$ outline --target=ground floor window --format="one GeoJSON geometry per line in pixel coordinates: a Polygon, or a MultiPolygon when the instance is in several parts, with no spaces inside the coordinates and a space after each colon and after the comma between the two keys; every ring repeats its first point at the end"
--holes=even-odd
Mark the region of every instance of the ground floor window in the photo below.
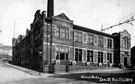
{"type": "Polygon", "coordinates": [[[93,62],[93,51],[91,50],[87,50],[87,62],[93,62]]]}
{"type": "Polygon", "coordinates": [[[67,50],[70,48],[63,46],[58,45],[55,47],[56,53],[56,60],[68,60],[69,51],[67,50]]]}
{"type": "Polygon", "coordinates": [[[98,52],[98,63],[103,63],[103,52],[98,52]]]}
{"type": "Polygon", "coordinates": [[[107,53],[107,61],[108,63],[112,63],[112,53],[107,53]]]}
{"type": "Polygon", "coordinates": [[[75,61],[82,61],[82,49],[77,49],[76,47],[75,52],[75,61]]]}

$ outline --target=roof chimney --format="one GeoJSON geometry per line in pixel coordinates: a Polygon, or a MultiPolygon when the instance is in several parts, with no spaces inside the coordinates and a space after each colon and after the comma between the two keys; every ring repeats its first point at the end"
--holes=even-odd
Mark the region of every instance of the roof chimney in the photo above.
{"type": "Polygon", "coordinates": [[[47,9],[47,17],[50,18],[54,15],[54,0],[48,0],[47,9]]]}

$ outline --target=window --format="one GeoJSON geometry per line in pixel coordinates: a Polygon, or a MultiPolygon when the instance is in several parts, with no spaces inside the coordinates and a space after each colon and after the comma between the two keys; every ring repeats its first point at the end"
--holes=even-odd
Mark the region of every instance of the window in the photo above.
{"type": "Polygon", "coordinates": [[[87,42],[87,36],[86,38],[87,34],[83,34],[83,42],[87,42]]]}
{"type": "Polygon", "coordinates": [[[60,29],[60,36],[61,38],[65,38],[66,36],[65,29],[61,28],[60,29]]]}
{"type": "Polygon", "coordinates": [[[107,47],[107,38],[105,36],[104,41],[104,47],[107,47]]]}
{"type": "Polygon", "coordinates": [[[82,49],[75,49],[75,61],[82,61],[82,49]]]}
{"type": "Polygon", "coordinates": [[[103,37],[99,37],[98,40],[98,42],[99,46],[103,46],[103,37]]]}
{"type": "Polygon", "coordinates": [[[123,48],[127,48],[128,50],[129,46],[129,41],[127,40],[123,40],[123,48]]]}
{"type": "Polygon", "coordinates": [[[128,48],[128,41],[126,39],[125,44],[125,48],[128,48]]]}
{"type": "Polygon", "coordinates": [[[79,32],[79,42],[82,42],[82,34],[83,33],[79,32]]]}
{"type": "Polygon", "coordinates": [[[64,28],[55,27],[55,36],[57,37],[64,38],[68,39],[69,37],[69,30],[64,28]]]}
{"type": "Polygon", "coordinates": [[[76,31],[75,30],[74,37],[75,41],[79,41],[79,33],[76,31]]]}
{"type": "Polygon", "coordinates": [[[59,26],[58,28],[56,25],[55,30],[55,36],[58,37],[60,36],[59,26]]]}
{"type": "Polygon", "coordinates": [[[111,48],[112,48],[112,39],[108,39],[108,47],[111,48]]]}
{"type": "Polygon", "coordinates": [[[73,31],[71,29],[69,32],[69,38],[72,39],[73,39],[73,31]]]}
{"type": "Polygon", "coordinates": [[[75,31],[75,34],[74,38],[75,36],[75,41],[83,42],[82,41],[82,33],[80,32],[75,31]]]}
{"type": "Polygon", "coordinates": [[[93,44],[94,44],[94,36],[89,34],[88,35],[88,43],[93,44]]]}
{"type": "Polygon", "coordinates": [[[130,48],[130,38],[126,36],[122,38],[122,44],[123,46],[122,47],[127,49],[130,48]]]}
{"type": "Polygon", "coordinates": [[[98,39],[96,35],[94,40],[95,42],[96,45],[98,41],[96,40],[98,39]]]}
{"type": "Polygon", "coordinates": [[[107,53],[107,61],[108,63],[112,63],[112,53],[107,53]]]}
{"type": "Polygon", "coordinates": [[[87,62],[93,62],[93,51],[89,50],[87,50],[87,62]]]}
{"type": "Polygon", "coordinates": [[[69,37],[69,31],[70,30],[66,29],[66,39],[70,38],[69,37]]]}
{"type": "Polygon", "coordinates": [[[98,52],[98,63],[103,63],[103,52],[98,52]]]}
{"type": "Polygon", "coordinates": [[[55,48],[56,52],[56,60],[68,60],[68,47],[62,46],[57,45],[55,48]]]}
{"type": "Polygon", "coordinates": [[[56,52],[56,60],[59,60],[60,59],[59,56],[60,53],[58,52],[56,52]]]}

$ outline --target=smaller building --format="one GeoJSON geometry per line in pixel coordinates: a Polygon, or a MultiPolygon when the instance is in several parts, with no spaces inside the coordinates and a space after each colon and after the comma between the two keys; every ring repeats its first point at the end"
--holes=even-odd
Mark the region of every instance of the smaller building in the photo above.
{"type": "MultiPolygon", "coordinates": [[[[115,33],[113,34],[114,38],[114,49],[115,47],[114,52],[114,60],[115,64],[119,64],[124,67],[126,67],[130,65],[131,65],[131,49],[130,51],[131,47],[131,35],[126,31],[128,30],[124,30],[124,31],[117,33],[115,33]]],[[[120,65],[115,65],[118,66],[120,65]]]]}
{"type": "Polygon", "coordinates": [[[7,62],[11,62],[12,60],[12,55],[11,57],[12,51],[12,47],[10,46],[4,45],[0,45],[0,63],[7,62]]]}

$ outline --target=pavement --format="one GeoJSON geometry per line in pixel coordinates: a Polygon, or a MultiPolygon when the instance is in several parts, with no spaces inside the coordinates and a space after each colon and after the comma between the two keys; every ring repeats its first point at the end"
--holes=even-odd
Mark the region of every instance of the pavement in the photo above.
{"type": "Polygon", "coordinates": [[[17,69],[26,73],[30,75],[40,77],[38,76],[43,77],[47,77],[52,75],[54,74],[44,73],[43,73],[29,69],[18,66],[7,63],[6,65],[8,65],[10,67],[17,69]]]}
{"type": "MultiPolygon", "coordinates": [[[[18,80],[23,79],[31,78],[35,78],[35,76],[28,74],[17,69],[10,67],[7,66],[3,64],[0,64],[0,82],[8,81],[18,80]]],[[[0,83],[0,84],[1,84],[2,83],[0,83]]]]}
{"type": "MultiPolygon", "coordinates": [[[[123,73],[123,69],[119,69],[118,67],[108,67],[104,68],[97,68],[89,70],[73,71],[69,72],[57,73],[54,74],[65,74],[78,73],[110,73],[114,72],[115,73],[116,72],[123,73]]],[[[35,76],[44,76],[42,75],[48,76],[53,75],[48,73],[43,73],[32,70],[18,66],[7,63],[8,66],[15,68],[29,74],[35,76]]],[[[127,70],[126,69],[124,73],[129,71],[127,70]]]]}
{"type": "Polygon", "coordinates": [[[31,75],[37,76],[40,75],[40,72],[39,72],[25,68],[18,66],[7,63],[8,66],[11,67],[15,68],[22,71],[27,73],[31,75]]]}
{"type": "MultiPolygon", "coordinates": [[[[106,75],[112,75],[116,76],[117,74],[117,72],[119,77],[119,73],[126,73],[127,71],[127,74],[122,74],[121,76],[127,77],[128,73],[130,78],[130,75],[132,75],[132,73],[129,74],[130,70],[125,70],[117,68],[110,68],[98,69],[86,71],[87,70],[80,71],[76,71],[68,73],[48,74],[50,73],[40,73],[32,70],[17,66],[10,64],[0,64],[0,84],[98,84],[98,82],[97,81],[89,80],[83,81],[85,80],[80,80],[80,76],[83,75],[87,75],[91,76],[96,75],[94,76],[99,75],[99,76],[106,75]],[[112,74],[112,73],[116,73],[116,74],[112,74]],[[97,74],[100,73],[102,74],[97,74]]],[[[113,84],[117,84],[116,82],[114,83],[110,83],[113,84]]],[[[104,83],[107,84],[109,83],[104,83]]]]}

